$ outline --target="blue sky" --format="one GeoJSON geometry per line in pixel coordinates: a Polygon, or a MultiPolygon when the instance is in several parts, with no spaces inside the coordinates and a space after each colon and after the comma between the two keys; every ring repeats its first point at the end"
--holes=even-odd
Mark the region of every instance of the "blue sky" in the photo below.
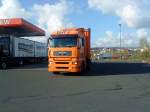
{"type": "MultiPolygon", "coordinates": [[[[77,11],[73,11],[65,17],[76,27],[80,27],[91,28],[92,30],[92,40],[93,42],[97,40],[98,38],[106,36],[105,35],[105,31],[109,30],[114,32],[114,33],[117,37],[118,31],[119,33],[119,28],[118,24],[119,18],[115,16],[104,14],[95,9],[90,9],[88,6],[88,1],[86,0],[75,0],[73,1],[75,5],[79,4],[81,6],[75,6],[74,8],[78,7],[79,9],[77,11]]],[[[28,2],[24,1],[26,0],[21,0],[22,4],[23,5],[27,8],[30,9],[35,4],[46,4],[44,3],[54,4],[58,2],[58,0],[31,0],[28,2]]],[[[131,30],[125,27],[127,26],[124,26],[124,30],[128,31],[131,30]]]]}
{"type": "Polygon", "coordinates": [[[112,0],[29,0],[28,2],[24,0],[2,0],[0,8],[1,12],[0,13],[0,17],[2,18],[17,17],[22,17],[45,29],[46,31],[51,32],[54,30],[58,29],[60,27],[80,27],[91,28],[92,32],[92,46],[94,47],[99,46],[97,47],[110,46],[115,46],[115,47],[119,46],[119,25],[117,24],[121,23],[122,25],[122,37],[124,45],[125,46],[138,46],[138,42],[140,38],[145,37],[147,37],[150,41],[149,37],[150,37],[148,32],[149,30],[150,25],[149,20],[150,16],[146,16],[149,14],[149,9],[150,4],[148,0],[122,0],[122,2],[119,2],[119,0],[114,0],[112,4],[112,0]],[[10,8],[12,9],[11,12],[7,12],[10,8]],[[8,5],[3,5],[6,4],[8,5]]]}

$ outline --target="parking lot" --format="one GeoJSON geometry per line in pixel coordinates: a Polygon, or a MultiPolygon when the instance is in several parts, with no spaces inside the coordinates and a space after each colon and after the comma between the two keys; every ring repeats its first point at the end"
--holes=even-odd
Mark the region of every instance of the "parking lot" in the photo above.
{"type": "Polygon", "coordinates": [[[8,70],[0,70],[0,112],[34,112],[32,111],[39,112],[117,112],[149,112],[150,110],[150,65],[142,63],[92,63],[90,71],[80,74],[74,74],[64,73],[66,74],[53,75],[52,73],[48,73],[46,64],[32,65],[26,65],[22,67],[14,67],[8,70]]]}

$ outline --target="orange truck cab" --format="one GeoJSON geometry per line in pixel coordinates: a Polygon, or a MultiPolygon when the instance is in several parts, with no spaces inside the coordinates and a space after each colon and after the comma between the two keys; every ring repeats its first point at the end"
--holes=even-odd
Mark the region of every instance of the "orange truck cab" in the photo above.
{"type": "Polygon", "coordinates": [[[64,72],[80,72],[86,70],[88,67],[89,69],[90,61],[90,29],[78,28],[70,28],[68,29],[62,29],[51,34],[51,38],[49,38],[48,45],[49,43],[48,52],[48,71],[51,72],[55,73],[64,72]]]}

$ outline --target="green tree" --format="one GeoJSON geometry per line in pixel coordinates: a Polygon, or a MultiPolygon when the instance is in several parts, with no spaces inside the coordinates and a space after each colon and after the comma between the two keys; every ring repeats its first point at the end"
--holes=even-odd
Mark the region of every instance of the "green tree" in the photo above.
{"type": "Polygon", "coordinates": [[[142,59],[147,60],[148,59],[149,61],[150,57],[150,48],[149,50],[150,45],[149,47],[149,43],[147,39],[148,38],[141,38],[140,41],[140,47],[143,51],[142,50],[141,55],[142,59]]]}

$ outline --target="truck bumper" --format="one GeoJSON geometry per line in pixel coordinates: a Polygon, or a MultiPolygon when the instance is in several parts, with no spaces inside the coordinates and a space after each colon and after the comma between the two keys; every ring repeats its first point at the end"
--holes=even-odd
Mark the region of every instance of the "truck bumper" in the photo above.
{"type": "Polygon", "coordinates": [[[55,65],[49,64],[48,67],[48,71],[51,72],[80,72],[81,71],[81,67],[76,65],[68,65],[70,66],[66,65],[55,65]]]}

